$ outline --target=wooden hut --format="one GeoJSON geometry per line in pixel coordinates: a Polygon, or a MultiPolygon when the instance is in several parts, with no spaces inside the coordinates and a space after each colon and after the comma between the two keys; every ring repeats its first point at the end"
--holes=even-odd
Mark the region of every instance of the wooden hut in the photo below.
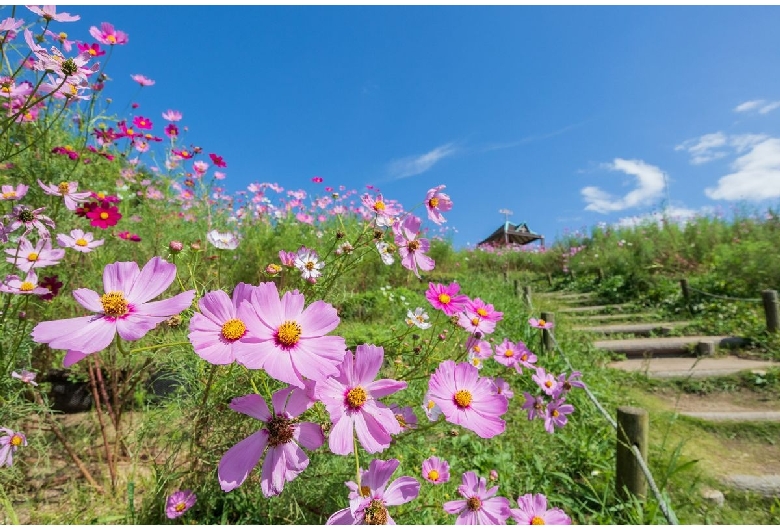
{"type": "Polygon", "coordinates": [[[506,246],[512,244],[521,245],[525,245],[534,241],[540,240],[543,247],[544,243],[544,236],[531,232],[526,223],[514,224],[507,221],[476,246],[488,245],[493,246],[506,246]]]}

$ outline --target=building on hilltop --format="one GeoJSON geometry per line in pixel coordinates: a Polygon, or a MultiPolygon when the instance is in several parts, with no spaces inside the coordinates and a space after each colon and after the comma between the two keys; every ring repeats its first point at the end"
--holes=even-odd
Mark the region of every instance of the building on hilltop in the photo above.
{"type": "Polygon", "coordinates": [[[544,236],[531,232],[526,223],[513,224],[507,220],[487,238],[477,244],[478,247],[485,245],[493,247],[497,247],[513,245],[518,245],[522,246],[535,241],[540,240],[543,247],[544,245],[544,236]]]}

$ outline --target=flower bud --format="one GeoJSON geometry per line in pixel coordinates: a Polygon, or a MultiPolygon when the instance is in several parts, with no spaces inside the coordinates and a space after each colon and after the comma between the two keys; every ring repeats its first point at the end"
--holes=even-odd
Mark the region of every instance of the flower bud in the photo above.
{"type": "Polygon", "coordinates": [[[183,249],[183,244],[179,241],[174,241],[176,240],[169,242],[169,248],[170,252],[176,254],[182,251],[183,249]]]}

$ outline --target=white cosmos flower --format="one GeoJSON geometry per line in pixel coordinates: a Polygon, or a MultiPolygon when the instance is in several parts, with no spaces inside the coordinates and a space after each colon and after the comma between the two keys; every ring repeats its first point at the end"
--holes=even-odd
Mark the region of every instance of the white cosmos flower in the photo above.
{"type": "Polygon", "coordinates": [[[377,241],[376,244],[377,249],[384,264],[388,265],[392,265],[394,262],[394,258],[388,249],[389,245],[385,242],[381,241],[377,241]]]}
{"type": "Polygon", "coordinates": [[[207,239],[215,248],[226,250],[234,250],[237,248],[239,241],[237,236],[231,232],[222,233],[216,230],[213,230],[207,233],[207,239]]]}
{"type": "Polygon", "coordinates": [[[412,326],[412,325],[416,326],[421,329],[427,329],[431,327],[431,325],[428,321],[429,317],[422,308],[418,307],[414,311],[410,310],[407,313],[407,317],[406,321],[408,325],[412,326]]]}
{"type": "Polygon", "coordinates": [[[319,261],[319,257],[316,251],[303,247],[298,252],[294,260],[294,265],[302,274],[302,278],[306,280],[315,279],[322,275],[321,269],[325,267],[325,263],[319,261]]]}

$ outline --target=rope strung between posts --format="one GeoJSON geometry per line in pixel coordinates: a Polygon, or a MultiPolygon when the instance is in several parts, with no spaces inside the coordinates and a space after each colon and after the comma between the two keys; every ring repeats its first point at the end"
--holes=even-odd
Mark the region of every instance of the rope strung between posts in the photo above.
{"type": "MultiPolygon", "coordinates": [[[[667,505],[658,488],[651,473],[640,452],[637,446],[633,445],[631,449],[641,469],[647,480],[648,484],[656,499],[662,512],[670,525],[678,525],[679,523],[671,507],[667,505]]],[[[618,427],[617,421],[609,414],[590,390],[586,384],[584,388],[586,395],[615,430],[617,431],[618,427]]],[[[570,371],[575,371],[571,363],[552,332],[550,331],[555,350],[561,355],[570,371]]]]}
{"type": "Polygon", "coordinates": [[[754,302],[762,302],[762,299],[758,298],[748,298],[732,297],[723,295],[719,295],[705,292],[700,290],[693,287],[688,286],[689,291],[690,290],[706,296],[727,300],[739,301],[754,302]]]}

